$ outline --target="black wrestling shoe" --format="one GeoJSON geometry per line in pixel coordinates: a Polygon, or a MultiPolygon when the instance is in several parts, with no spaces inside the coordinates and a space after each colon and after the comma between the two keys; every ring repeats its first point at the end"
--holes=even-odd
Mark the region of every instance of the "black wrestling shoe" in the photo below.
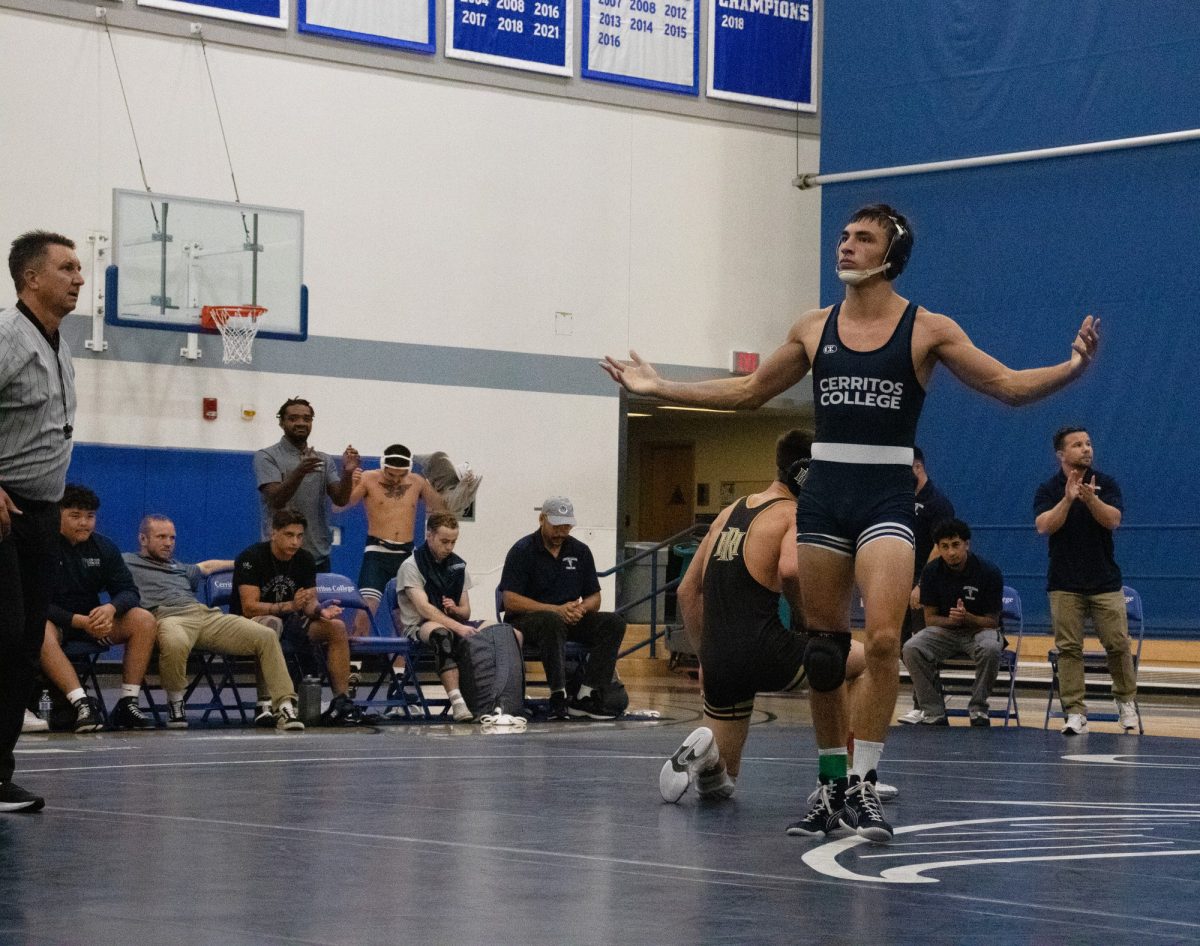
{"type": "Polygon", "coordinates": [[[548,717],[552,720],[564,720],[570,717],[568,709],[568,701],[566,695],[560,692],[553,692],[549,699],[547,710],[548,717]]]}
{"type": "Polygon", "coordinates": [[[94,698],[85,696],[81,698],[74,704],[75,714],[75,721],[72,728],[75,733],[91,733],[102,729],[104,725],[99,704],[94,698]]]}
{"type": "Polygon", "coordinates": [[[876,771],[871,769],[864,780],[853,774],[845,793],[845,803],[841,814],[843,823],[854,829],[859,836],[877,843],[886,843],[893,838],[893,829],[883,816],[880,798],[876,786],[876,771]]]}
{"type": "Polygon", "coordinates": [[[845,802],[847,780],[843,778],[832,781],[822,781],[815,792],[810,796],[811,806],[805,818],[788,826],[786,832],[789,836],[818,837],[827,835],[843,828],[842,813],[845,802]]]}
{"type": "Polygon", "coordinates": [[[119,699],[110,716],[110,723],[114,729],[123,729],[139,731],[150,730],[156,728],[154,720],[141,710],[136,697],[129,696],[119,699]]]}
{"type": "Polygon", "coordinates": [[[0,782],[0,812],[35,812],[41,810],[45,803],[44,799],[31,793],[12,782],[0,782]]]}

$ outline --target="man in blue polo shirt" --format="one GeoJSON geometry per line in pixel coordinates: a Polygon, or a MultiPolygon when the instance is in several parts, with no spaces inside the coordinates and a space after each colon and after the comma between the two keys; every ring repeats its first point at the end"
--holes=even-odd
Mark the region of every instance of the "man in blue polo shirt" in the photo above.
{"type": "Polygon", "coordinates": [[[507,554],[500,584],[507,621],[522,631],[527,641],[538,644],[551,693],[550,713],[553,718],[613,719],[616,715],[603,706],[602,691],[613,681],[618,651],[625,632],[625,621],[613,613],[600,611],[601,593],[591,549],[568,534],[576,523],[572,501],[562,496],[548,498],[541,507],[538,530],[516,542],[507,554]],[[582,684],[576,697],[568,702],[566,690],[565,643],[568,639],[588,646],[588,659],[582,684]]]}
{"type": "Polygon", "coordinates": [[[958,519],[947,519],[934,528],[933,537],[938,554],[923,570],[919,589],[926,625],[903,645],[902,656],[911,676],[922,716],[917,722],[929,725],[948,725],[938,671],[939,663],[957,656],[971,657],[976,667],[974,686],[969,705],[970,726],[989,726],[988,698],[995,682],[1004,645],[1000,619],[1003,595],[1003,579],[998,567],[970,552],[970,526],[958,519]]]}
{"type": "Polygon", "coordinates": [[[1054,447],[1060,466],[1059,472],[1040,486],[1034,499],[1035,523],[1038,532],[1049,537],[1048,591],[1055,645],[1059,652],[1059,679],[1062,708],[1067,717],[1062,733],[1074,736],[1088,732],[1082,651],[1085,619],[1089,617],[1105,650],[1120,724],[1127,732],[1137,728],[1136,677],[1132,662],[1121,571],[1114,558],[1113,532],[1122,522],[1123,501],[1119,485],[1113,478],[1092,468],[1093,448],[1086,428],[1069,426],[1055,432],[1054,447]]]}

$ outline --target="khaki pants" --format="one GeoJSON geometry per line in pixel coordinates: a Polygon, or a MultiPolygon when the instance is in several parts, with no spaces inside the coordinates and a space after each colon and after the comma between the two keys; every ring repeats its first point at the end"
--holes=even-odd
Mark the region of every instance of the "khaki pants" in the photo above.
{"type": "Polygon", "coordinates": [[[189,653],[197,646],[210,651],[241,656],[255,656],[275,710],[285,700],[295,700],[296,695],[276,633],[272,629],[241,616],[229,615],[217,609],[197,604],[183,609],[170,609],[158,619],[159,671],[163,689],[169,693],[184,691],[187,685],[186,663],[189,653]]]}
{"type": "Polygon", "coordinates": [[[1090,595],[1051,590],[1049,598],[1055,645],[1059,652],[1059,687],[1063,713],[1086,715],[1083,657],[1084,627],[1085,619],[1090,617],[1095,632],[1107,655],[1107,664],[1113,683],[1112,688],[1115,699],[1122,702],[1134,701],[1136,693],[1136,678],[1132,660],[1125,599],[1122,591],[1090,595]]]}

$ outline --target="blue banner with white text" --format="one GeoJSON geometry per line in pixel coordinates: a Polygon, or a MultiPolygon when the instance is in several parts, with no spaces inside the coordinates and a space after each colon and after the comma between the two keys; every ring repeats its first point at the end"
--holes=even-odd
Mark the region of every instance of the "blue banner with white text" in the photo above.
{"type": "Polygon", "coordinates": [[[508,67],[566,76],[573,73],[573,0],[446,0],[446,56],[508,67]]]}
{"type": "Polygon", "coordinates": [[[709,9],[709,67],[708,96],[764,106],[815,112],[814,38],[816,33],[817,0],[712,0],[709,9]]]}
{"type": "Polygon", "coordinates": [[[284,28],[288,27],[289,0],[138,0],[139,5],[190,14],[197,14],[275,28],[284,28]]]}

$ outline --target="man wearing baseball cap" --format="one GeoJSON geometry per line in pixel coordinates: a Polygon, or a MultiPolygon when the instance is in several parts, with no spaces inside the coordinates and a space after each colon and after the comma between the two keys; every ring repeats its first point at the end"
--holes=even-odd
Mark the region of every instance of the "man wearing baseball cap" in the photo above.
{"type": "Polygon", "coordinates": [[[613,719],[616,715],[603,705],[602,692],[614,678],[617,655],[625,630],[625,621],[613,613],[600,611],[601,593],[592,553],[585,544],[569,535],[576,522],[572,501],[564,496],[552,496],[540,506],[538,530],[516,542],[508,552],[500,583],[507,622],[521,629],[527,641],[538,645],[551,692],[550,715],[554,718],[613,719]],[[586,645],[589,652],[583,682],[577,695],[568,702],[566,689],[565,644],[568,640],[586,645]]]}

